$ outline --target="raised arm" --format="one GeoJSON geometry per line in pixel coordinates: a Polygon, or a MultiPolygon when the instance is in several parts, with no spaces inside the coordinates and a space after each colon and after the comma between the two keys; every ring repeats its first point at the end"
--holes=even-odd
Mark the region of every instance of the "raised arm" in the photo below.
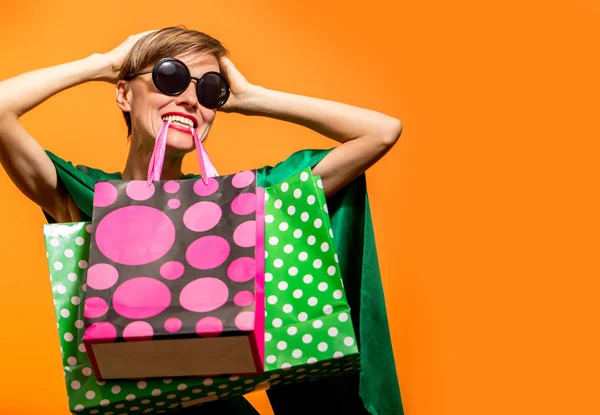
{"type": "Polygon", "coordinates": [[[227,58],[223,58],[221,63],[231,84],[233,96],[222,111],[234,111],[249,115],[260,115],[295,123],[309,128],[342,144],[335,148],[314,167],[313,174],[321,176],[326,196],[330,196],[354,180],[387,153],[397,141],[402,131],[402,125],[399,120],[378,112],[332,101],[270,90],[250,84],[227,58]]]}
{"type": "Polygon", "coordinates": [[[70,199],[58,180],[54,165],[38,142],[26,131],[18,118],[59,92],[82,83],[95,80],[112,82],[116,79],[120,62],[138,39],[149,32],[145,32],[130,37],[117,48],[105,54],[94,54],[80,60],[31,71],[0,82],[0,162],[11,179],[24,195],[45,210],[59,222],[71,219],[69,204],[70,199]]]}

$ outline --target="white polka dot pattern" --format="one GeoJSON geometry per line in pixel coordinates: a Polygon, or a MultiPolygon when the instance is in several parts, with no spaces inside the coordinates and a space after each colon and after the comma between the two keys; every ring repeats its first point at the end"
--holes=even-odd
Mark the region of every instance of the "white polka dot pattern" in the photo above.
{"type": "Polygon", "coordinates": [[[272,218],[265,226],[265,238],[278,242],[265,245],[270,259],[265,265],[265,271],[273,275],[265,284],[268,317],[266,323],[267,337],[276,340],[265,343],[266,371],[289,369],[331,360],[338,352],[347,355],[358,354],[351,320],[339,316],[350,312],[345,295],[331,231],[331,222],[326,210],[324,193],[317,183],[319,179],[313,176],[309,168],[281,183],[266,189],[267,195],[265,210],[272,218]]]}

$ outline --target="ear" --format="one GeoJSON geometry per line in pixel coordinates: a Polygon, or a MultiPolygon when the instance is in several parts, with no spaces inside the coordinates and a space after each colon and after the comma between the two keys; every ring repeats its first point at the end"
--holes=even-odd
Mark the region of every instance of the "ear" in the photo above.
{"type": "Polygon", "coordinates": [[[129,81],[119,80],[116,85],[116,101],[118,106],[122,111],[127,112],[131,112],[131,91],[129,81]]]}

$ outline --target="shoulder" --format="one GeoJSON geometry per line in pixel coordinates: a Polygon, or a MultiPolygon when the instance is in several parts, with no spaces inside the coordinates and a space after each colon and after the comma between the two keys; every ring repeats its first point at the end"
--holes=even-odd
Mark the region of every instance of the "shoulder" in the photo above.
{"type": "Polygon", "coordinates": [[[258,182],[259,186],[264,187],[271,186],[307,168],[314,168],[333,148],[328,149],[307,149],[296,151],[286,158],[273,166],[263,166],[257,170],[258,182]]]}
{"type": "Polygon", "coordinates": [[[54,164],[59,175],[70,174],[80,178],[85,177],[95,180],[120,179],[121,175],[119,172],[107,172],[103,170],[80,164],[75,164],[60,157],[50,151],[46,150],[46,153],[54,164]]]}
{"type": "Polygon", "coordinates": [[[68,196],[67,200],[70,198],[83,215],[80,215],[82,221],[88,220],[92,217],[93,209],[93,200],[95,185],[98,181],[105,180],[118,180],[122,177],[120,173],[109,173],[97,168],[81,165],[75,165],[71,162],[64,159],[49,151],[45,151],[53,163],[56,169],[58,179],[68,196]]]}

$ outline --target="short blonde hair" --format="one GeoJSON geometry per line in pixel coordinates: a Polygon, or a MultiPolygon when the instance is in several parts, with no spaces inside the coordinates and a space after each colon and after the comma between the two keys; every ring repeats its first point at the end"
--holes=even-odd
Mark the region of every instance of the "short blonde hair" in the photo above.
{"type": "MultiPolygon", "coordinates": [[[[174,57],[189,53],[210,54],[214,55],[217,59],[227,55],[228,51],[222,43],[216,39],[204,33],[194,30],[190,30],[181,26],[165,28],[149,34],[140,39],[132,48],[125,59],[119,73],[118,80],[132,79],[145,69],[153,65],[161,59],[167,57],[174,57]]],[[[128,131],[127,135],[130,136],[132,131],[131,118],[129,112],[122,112],[127,125],[128,131]]]]}

